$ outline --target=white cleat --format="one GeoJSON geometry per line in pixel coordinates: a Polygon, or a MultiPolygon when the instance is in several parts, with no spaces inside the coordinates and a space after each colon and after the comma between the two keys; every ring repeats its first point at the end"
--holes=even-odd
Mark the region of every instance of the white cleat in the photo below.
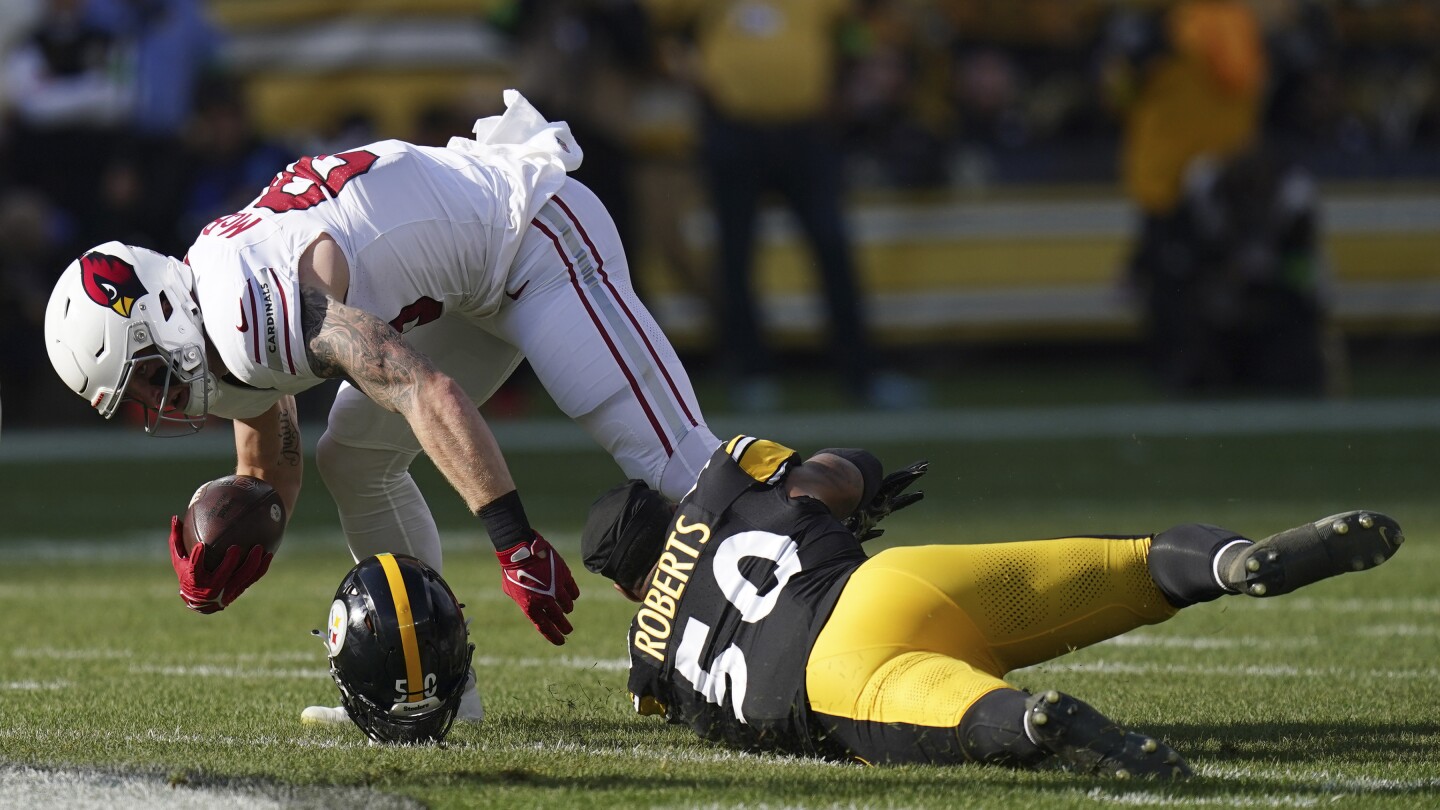
{"type": "Polygon", "coordinates": [[[475,672],[472,667],[469,671],[463,693],[457,710],[456,717],[456,722],[479,723],[484,719],[484,710],[478,690],[475,672]]]}
{"type": "Polygon", "coordinates": [[[351,720],[345,709],[341,706],[330,707],[326,706],[309,706],[301,713],[301,724],[306,725],[335,725],[350,724],[351,720]]]}

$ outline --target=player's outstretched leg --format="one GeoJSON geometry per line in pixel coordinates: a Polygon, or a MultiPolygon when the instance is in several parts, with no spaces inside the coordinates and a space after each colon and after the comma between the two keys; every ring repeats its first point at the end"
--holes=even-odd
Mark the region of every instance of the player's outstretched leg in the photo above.
{"type": "Polygon", "coordinates": [[[1172,779],[1190,776],[1192,771],[1177,752],[1158,740],[1124,729],[1083,701],[1054,690],[1033,695],[1026,703],[1025,729],[1032,742],[1051,752],[1066,768],[1080,773],[1121,778],[1144,777],[1172,779]]]}
{"type": "Polygon", "coordinates": [[[1374,511],[1356,510],[1332,516],[1284,531],[1237,550],[1217,567],[1226,588],[1257,597],[1269,597],[1287,593],[1320,580],[1344,573],[1375,567],[1389,559],[1403,542],[1404,536],[1397,522],[1390,517],[1374,511]]]}

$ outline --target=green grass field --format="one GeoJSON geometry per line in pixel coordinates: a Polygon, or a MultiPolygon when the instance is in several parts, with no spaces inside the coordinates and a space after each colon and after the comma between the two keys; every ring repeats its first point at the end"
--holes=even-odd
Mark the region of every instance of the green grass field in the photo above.
{"type": "Polygon", "coordinates": [[[1172,621],[1013,675],[1018,686],[1070,690],[1125,723],[1163,737],[1189,758],[1200,776],[1182,785],[1131,783],[983,768],[875,768],[735,753],[697,740],[688,730],[633,715],[626,700],[623,637],[630,605],[579,567],[578,529],[589,501],[619,475],[598,451],[553,449],[510,453],[532,517],[570,560],[584,589],[569,644],[550,648],[500,592],[488,542],[432,470],[419,471],[446,535],[446,576],[468,607],[487,719],[479,728],[457,728],[444,748],[404,749],[367,746],[358,730],[301,728],[300,709],[336,700],[321,644],[308,631],[323,624],[333,590],[350,563],[322,485],[311,479],[284,547],[268,576],[229,610],[207,618],[182,609],[164,549],[164,522],[198,482],[226,472],[224,459],[0,463],[6,526],[0,548],[0,805],[19,804],[26,788],[4,774],[35,768],[56,777],[137,775],[160,792],[124,807],[239,790],[234,806],[388,806],[412,801],[428,807],[1183,807],[1440,807],[1440,542],[1440,505],[1433,476],[1440,432],[1431,428],[1371,429],[1288,434],[870,442],[891,465],[931,458],[926,502],[890,521],[886,542],[980,542],[1094,533],[1142,533],[1187,521],[1215,522],[1258,536],[1347,508],[1376,508],[1398,517],[1410,540],[1389,565],[1274,600],[1233,598],[1191,609],[1172,621]]]}

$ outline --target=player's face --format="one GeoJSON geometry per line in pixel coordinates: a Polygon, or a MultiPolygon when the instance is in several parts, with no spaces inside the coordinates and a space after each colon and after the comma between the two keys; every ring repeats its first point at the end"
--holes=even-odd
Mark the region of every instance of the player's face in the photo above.
{"type": "Polygon", "coordinates": [[[190,388],[178,382],[164,358],[156,355],[135,358],[125,387],[124,400],[134,402],[149,411],[154,411],[164,416],[184,418],[184,409],[189,402],[190,388]]]}

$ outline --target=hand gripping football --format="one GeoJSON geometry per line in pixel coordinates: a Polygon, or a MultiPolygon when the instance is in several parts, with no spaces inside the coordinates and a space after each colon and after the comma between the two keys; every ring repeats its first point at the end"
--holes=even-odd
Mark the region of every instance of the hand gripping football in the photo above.
{"type": "Polygon", "coordinates": [[[208,546],[204,558],[204,568],[213,571],[223,560],[225,550],[233,545],[241,547],[243,557],[254,545],[260,545],[269,553],[274,553],[280,545],[286,524],[285,507],[279,495],[270,485],[255,477],[240,475],[230,475],[203,484],[193,495],[183,519],[182,537],[187,556],[198,542],[208,546]]]}

